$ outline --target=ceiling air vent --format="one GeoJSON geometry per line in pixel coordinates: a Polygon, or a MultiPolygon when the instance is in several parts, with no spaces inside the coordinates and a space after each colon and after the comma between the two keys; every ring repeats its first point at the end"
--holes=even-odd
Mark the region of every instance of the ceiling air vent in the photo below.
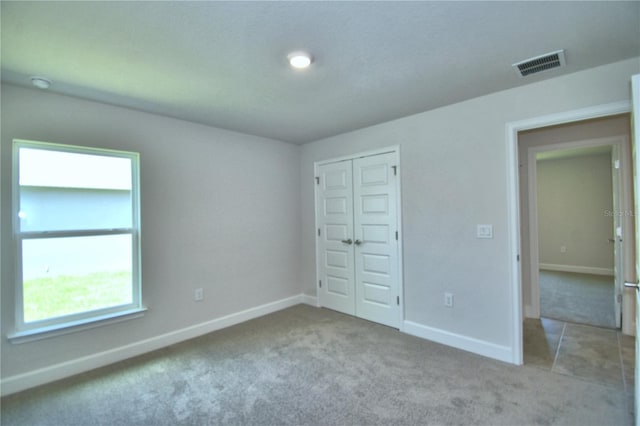
{"type": "Polygon", "coordinates": [[[542,55],[519,62],[512,65],[514,69],[521,77],[559,67],[564,66],[565,64],[564,50],[560,50],[542,55]]]}

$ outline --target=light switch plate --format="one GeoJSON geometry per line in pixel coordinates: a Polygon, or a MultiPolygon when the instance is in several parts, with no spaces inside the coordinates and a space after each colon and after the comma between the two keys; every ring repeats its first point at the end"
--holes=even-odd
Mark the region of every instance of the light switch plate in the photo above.
{"type": "Polygon", "coordinates": [[[477,227],[477,238],[482,239],[489,239],[493,238],[493,226],[489,224],[478,224],[477,227]]]}

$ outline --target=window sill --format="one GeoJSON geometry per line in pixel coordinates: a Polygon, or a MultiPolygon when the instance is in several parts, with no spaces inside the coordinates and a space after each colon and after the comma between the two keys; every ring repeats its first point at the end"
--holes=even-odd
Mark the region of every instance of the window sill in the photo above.
{"type": "Polygon", "coordinates": [[[143,307],[124,311],[107,314],[101,316],[70,322],[41,327],[12,333],[7,336],[8,340],[14,344],[20,344],[76,332],[142,317],[148,308],[143,307]]]}

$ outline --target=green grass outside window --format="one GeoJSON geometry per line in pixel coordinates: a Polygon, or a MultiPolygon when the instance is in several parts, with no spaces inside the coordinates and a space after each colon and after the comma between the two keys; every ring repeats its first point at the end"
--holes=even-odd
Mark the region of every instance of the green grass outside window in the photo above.
{"type": "Polygon", "coordinates": [[[24,321],[29,322],[52,318],[126,304],[132,302],[131,272],[127,271],[120,272],[101,272],[80,276],[61,275],[28,280],[23,282],[24,321]]]}

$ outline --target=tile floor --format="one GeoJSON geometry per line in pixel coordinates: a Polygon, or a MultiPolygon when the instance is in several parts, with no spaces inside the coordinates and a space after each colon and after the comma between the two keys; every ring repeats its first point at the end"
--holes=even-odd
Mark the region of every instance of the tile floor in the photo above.
{"type": "Polygon", "coordinates": [[[524,364],[546,369],[559,374],[568,375],[622,389],[632,396],[634,387],[635,339],[631,336],[624,335],[618,330],[590,326],[543,318],[539,319],[526,319],[524,325],[524,364]]]}

